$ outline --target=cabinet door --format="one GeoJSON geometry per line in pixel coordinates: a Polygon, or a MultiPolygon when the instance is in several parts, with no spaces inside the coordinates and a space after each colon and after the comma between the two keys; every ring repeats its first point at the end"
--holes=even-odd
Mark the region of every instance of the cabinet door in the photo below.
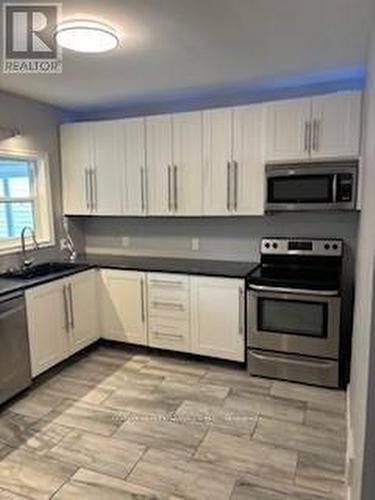
{"type": "Polygon", "coordinates": [[[123,181],[124,163],[123,144],[121,130],[121,123],[118,121],[105,121],[93,123],[94,155],[93,168],[91,182],[93,193],[93,213],[100,215],[119,215],[122,213],[123,203],[122,189],[123,181]]]}
{"type": "Polygon", "coordinates": [[[101,329],[103,338],[136,344],[147,345],[147,339],[146,308],[145,285],[145,274],[140,272],[109,270],[101,270],[102,283],[101,298],[101,312],[102,322],[101,329]]]}
{"type": "Polygon", "coordinates": [[[266,112],[266,106],[262,105],[254,105],[250,106],[234,108],[233,151],[232,175],[234,176],[234,197],[233,210],[235,214],[242,215],[264,215],[265,165],[266,112]]]}
{"type": "Polygon", "coordinates": [[[343,93],[313,97],[312,102],[312,114],[313,118],[312,127],[312,143],[311,154],[313,158],[358,157],[360,152],[361,109],[362,96],[360,92],[347,92],[343,93]]]}
{"type": "Polygon", "coordinates": [[[60,280],[48,284],[39,286],[31,289],[26,292],[26,300],[32,371],[33,378],[61,361],[67,357],[69,352],[68,341],[68,335],[69,323],[67,309],[67,297],[64,298],[64,286],[67,280],[60,280]]]}
{"type": "Polygon", "coordinates": [[[145,132],[145,118],[135,118],[133,119],[127,119],[122,121],[122,125],[124,145],[125,168],[124,183],[124,187],[123,191],[126,199],[125,201],[124,212],[127,215],[145,215],[147,211],[146,174],[146,155],[145,132]]]}
{"type": "Polygon", "coordinates": [[[235,279],[203,277],[191,277],[191,283],[192,287],[191,291],[192,297],[191,315],[192,341],[192,352],[203,355],[238,361],[244,361],[245,357],[244,312],[244,281],[235,279]]]}
{"type": "Polygon", "coordinates": [[[173,123],[173,181],[172,193],[173,211],[176,215],[202,215],[203,206],[202,201],[202,179],[203,131],[202,112],[192,112],[190,113],[180,113],[173,115],[172,119],[173,123]]]}
{"type": "Polygon", "coordinates": [[[71,323],[70,338],[70,352],[73,354],[99,339],[98,319],[97,282],[97,271],[93,270],[77,274],[67,280],[70,319],[71,323]]]}
{"type": "Polygon", "coordinates": [[[311,98],[302,98],[298,99],[281,101],[268,104],[267,119],[267,150],[266,157],[267,161],[291,161],[309,158],[310,144],[311,110],[311,98]]]}
{"type": "Polygon", "coordinates": [[[232,154],[232,143],[233,119],[232,108],[207,111],[203,113],[204,143],[203,149],[204,153],[204,213],[208,215],[229,215],[232,201],[232,189],[230,173],[232,154]]]}
{"type": "Polygon", "coordinates": [[[172,123],[170,114],[161,116],[149,117],[146,120],[146,144],[147,168],[148,213],[151,215],[173,215],[173,205],[172,198],[173,194],[172,177],[173,173],[172,164],[172,123]]]}
{"type": "Polygon", "coordinates": [[[91,213],[91,206],[89,170],[92,168],[92,132],[91,125],[86,123],[62,125],[60,129],[61,133],[61,152],[62,166],[63,188],[64,212],[69,215],[86,215],[91,213]]]}

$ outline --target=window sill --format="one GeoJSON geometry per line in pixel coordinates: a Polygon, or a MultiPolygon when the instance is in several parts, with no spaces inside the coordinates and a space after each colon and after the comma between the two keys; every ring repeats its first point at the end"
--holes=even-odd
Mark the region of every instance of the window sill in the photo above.
{"type": "MultiPolygon", "coordinates": [[[[10,255],[12,254],[21,253],[22,251],[21,247],[18,242],[16,245],[2,246],[0,244],[0,256],[10,255]]],[[[49,241],[51,240],[47,241],[38,241],[39,250],[44,250],[42,249],[50,248],[55,246],[55,241],[49,241]]],[[[38,252],[38,250],[33,250],[33,244],[27,244],[26,246],[26,250],[29,251],[38,252]]]]}

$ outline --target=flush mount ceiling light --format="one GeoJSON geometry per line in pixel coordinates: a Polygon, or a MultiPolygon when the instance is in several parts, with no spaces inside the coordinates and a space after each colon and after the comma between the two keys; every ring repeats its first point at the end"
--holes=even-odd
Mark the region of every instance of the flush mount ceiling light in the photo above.
{"type": "Polygon", "coordinates": [[[115,49],[119,43],[119,39],[114,29],[105,24],[94,21],[78,20],[66,21],[59,24],[56,30],[56,39],[58,44],[64,48],[79,52],[94,53],[106,52],[115,49]]]}

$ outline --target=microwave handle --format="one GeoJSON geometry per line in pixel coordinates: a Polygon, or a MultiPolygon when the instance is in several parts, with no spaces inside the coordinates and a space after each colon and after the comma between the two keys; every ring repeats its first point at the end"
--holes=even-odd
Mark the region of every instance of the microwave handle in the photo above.
{"type": "Polygon", "coordinates": [[[337,190],[338,178],[338,174],[334,174],[333,178],[332,187],[332,199],[333,203],[336,203],[337,199],[337,190]]]}

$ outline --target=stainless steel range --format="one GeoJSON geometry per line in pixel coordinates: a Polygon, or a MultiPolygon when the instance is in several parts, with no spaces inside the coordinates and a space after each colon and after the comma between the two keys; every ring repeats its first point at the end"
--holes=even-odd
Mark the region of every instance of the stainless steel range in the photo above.
{"type": "Polygon", "coordinates": [[[247,319],[248,323],[247,354],[248,371],[252,374],[338,388],[339,382],[340,313],[341,307],[340,287],[343,247],[342,240],[264,238],[261,243],[261,265],[248,278],[248,296],[247,319]]]}

